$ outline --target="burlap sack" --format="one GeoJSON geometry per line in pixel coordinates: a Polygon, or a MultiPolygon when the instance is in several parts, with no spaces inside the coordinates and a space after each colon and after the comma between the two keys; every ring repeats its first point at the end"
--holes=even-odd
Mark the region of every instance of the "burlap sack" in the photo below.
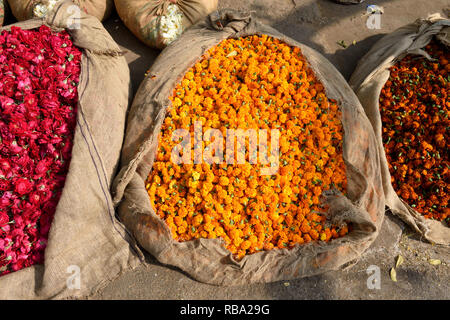
{"type": "Polygon", "coordinates": [[[445,45],[450,46],[450,20],[442,18],[438,15],[433,15],[425,19],[420,19],[413,23],[400,28],[380,39],[359,62],[349,82],[356,93],[375,131],[381,162],[380,166],[383,180],[383,187],[386,199],[386,205],[398,216],[426,239],[433,243],[450,245],[450,229],[440,222],[426,219],[419,213],[398,197],[391,184],[391,176],[389,171],[382,141],[382,126],[379,108],[379,96],[383,87],[390,75],[389,68],[408,54],[420,55],[430,58],[423,48],[435,37],[445,45]]]}
{"type": "MultiPolygon", "coordinates": [[[[122,224],[116,219],[111,196],[109,192],[112,180],[117,168],[124,134],[126,112],[129,100],[130,86],[129,69],[119,47],[96,18],[82,13],[79,30],[67,30],[71,35],[75,45],[83,50],[79,90],[78,116],[71,162],[64,189],[57,207],[49,235],[48,245],[45,252],[45,264],[31,267],[0,277],[0,299],[61,298],[78,297],[90,294],[109,280],[113,279],[125,270],[136,266],[139,262],[129,235],[122,224]],[[76,288],[77,281],[69,282],[72,286],[66,286],[68,280],[75,280],[77,266],[80,270],[79,278],[80,289],[76,288]]],[[[63,2],[43,20],[36,19],[14,24],[25,29],[34,29],[44,24],[57,31],[64,29],[68,17],[67,8],[72,3],[63,2]]],[[[9,29],[9,26],[0,30],[9,29]]]]}
{"type": "Polygon", "coordinates": [[[3,0],[0,0],[0,26],[2,26],[4,21],[4,19],[5,9],[3,0]]]}
{"type": "Polygon", "coordinates": [[[363,2],[365,0],[333,0],[333,2],[340,4],[348,5],[353,4],[358,4],[363,2]]]}
{"type": "Polygon", "coordinates": [[[183,14],[182,24],[183,30],[194,24],[216,9],[218,4],[218,0],[114,0],[118,14],[125,24],[132,32],[138,38],[147,45],[153,47],[161,49],[166,46],[160,36],[158,28],[158,20],[161,16],[166,14],[167,8],[169,4],[173,3],[177,5],[183,14]]]}
{"type": "MultiPolygon", "coordinates": [[[[8,0],[13,14],[17,20],[22,21],[30,19],[36,17],[33,12],[36,5],[42,5],[51,7],[53,3],[66,0],[8,0]]],[[[113,0],[72,0],[73,3],[81,8],[81,11],[97,18],[102,21],[106,19],[111,13],[114,7],[113,0]]],[[[73,10],[74,9],[69,9],[69,14],[75,19],[79,18],[79,13],[73,10]]]]}
{"type": "Polygon", "coordinates": [[[287,37],[268,26],[258,23],[250,15],[227,9],[213,13],[202,22],[190,28],[177,40],[162,52],[151,68],[149,76],[142,83],[133,102],[127,121],[127,130],[121,160],[121,169],[113,184],[114,203],[118,205],[119,216],[141,245],[163,263],[179,267],[197,280],[207,283],[225,285],[237,285],[255,282],[266,282],[304,277],[340,268],[355,262],[376,238],[384,216],[384,198],[379,167],[379,157],[373,130],[357,98],[339,72],[321,55],[312,49],[287,37]],[[220,239],[201,239],[185,242],[175,241],[164,221],[155,214],[145,187],[145,181],[152,167],[158,144],[158,135],[175,85],[180,81],[187,69],[193,66],[207,50],[227,38],[235,38],[254,34],[266,34],[280,39],[292,46],[298,46],[323,84],[329,97],[337,100],[342,110],[342,121],[345,133],[343,155],[347,168],[349,198],[330,192],[324,196],[331,208],[329,213],[333,221],[346,221],[353,224],[353,231],[346,236],[327,243],[317,242],[297,246],[292,249],[279,249],[261,252],[246,256],[240,261],[236,261],[232,255],[221,243],[220,239]]]}

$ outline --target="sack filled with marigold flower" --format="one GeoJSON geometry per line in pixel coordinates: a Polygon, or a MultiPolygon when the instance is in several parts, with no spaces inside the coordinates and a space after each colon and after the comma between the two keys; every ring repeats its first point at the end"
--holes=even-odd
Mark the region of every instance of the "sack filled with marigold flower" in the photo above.
{"type": "Polygon", "coordinates": [[[119,216],[141,245],[161,262],[178,267],[200,281],[213,284],[230,285],[298,278],[341,268],[358,259],[376,238],[384,216],[384,201],[375,136],[358,100],[339,72],[319,53],[254,20],[249,14],[226,9],[209,15],[206,19],[190,28],[162,52],[149,71],[134,100],[127,121],[127,130],[121,158],[121,169],[113,184],[113,193],[119,216]],[[248,141],[237,142],[236,150],[248,149],[248,158],[238,160],[233,157],[234,141],[225,148],[224,136],[234,131],[248,132],[248,141]],[[220,160],[220,145],[226,155],[226,162],[220,160]]]}
{"type": "Polygon", "coordinates": [[[75,29],[67,28],[68,23],[73,26],[70,10],[72,2],[66,1],[61,3],[43,18],[24,21],[0,29],[0,142],[0,299],[63,298],[87,295],[110,279],[139,263],[139,252],[134,253],[131,240],[123,225],[115,217],[114,208],[109,190],[118,165],[123,138],[130,90],[129,70],[121,50],[96,18],[82,13],[75,29]]]}
{"type": "MultiPolygon", "coordinates": [[[[35,18],[43,18],[47,13],[51,11],[59,4],[67,0],[10,0],[9,2],[13,15],[20,21],[35,18]]],[[[114,0],[72,0],[73,4],[77,5],[79,8],[73,7],[68,8],[71,19],[79,19],[81,11],[97,18],[102,21],[108,18],[114,8],[114,0]]]]}
{"type": "Polygon", "coordinates": [[[450,20],[442,18],[439,14],[434,14],[425,19],[420,19],[411,24],[402,27],[380,39],[360,61],[350,80],[350,84],[357,94],[375,131],[381,156],[381,166],[386,204],[393,212],[431,243],[450,245],[450,210],[449,206],[450,192],[450,157],[449,147],[450,103],[448,99],[449,88],[450,52],[448,47],[450,43],[450,20]]]}
{"type": "Polygon", "coordinates": [[[179,37],[184,30],[202,19],[216,9],[218,4],[218,0],[114,0],[118,14],[124,23],[134,35],[147,45],[155,48],[162,49],[179,37]]]}

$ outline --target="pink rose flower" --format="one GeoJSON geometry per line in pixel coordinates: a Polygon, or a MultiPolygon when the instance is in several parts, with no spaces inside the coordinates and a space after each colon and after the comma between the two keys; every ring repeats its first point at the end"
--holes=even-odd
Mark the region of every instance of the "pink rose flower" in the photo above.
{"type": "Polygon", "coordinates": [[[20,195],[24,195],[30,193],[33,189],[33,185],[28,179],[24,178],[20,178],[16,180],[15,185],[15,192],[16,192],[20,195]]]}

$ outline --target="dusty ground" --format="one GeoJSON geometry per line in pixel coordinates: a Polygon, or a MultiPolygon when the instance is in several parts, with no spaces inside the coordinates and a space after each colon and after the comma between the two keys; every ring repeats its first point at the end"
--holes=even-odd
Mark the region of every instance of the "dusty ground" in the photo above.
{"type": "MultiPolygon", "coordinates": [[[[348,270],[292,281],[234,287],[216,287],[196,282],[178,270],[161,265],[151,257],[147,255],[147,264],[125,274],[96,294],[91,299],[450,299],[450,254],[449,250],[427,244],[414,236],[410,230],[394,217],[387,215],[379,238],[365,254],[359,263],[348,270]],[[380,289],[367,289],[367,268],[372,265],[379,267],[381,278],[380,289]],[[402,255],[405,261],[397,270],[397,282],[393,282],[389,275],[390,268],[394,266],[398,255],[402,255]],[[429,258],[442,260],[440,265],[429,264],[429,258]]],[[[417,1],[402,0],[384,1],[367,1],[363,4],[347,6],[335,4],[327,0],[220,0],[220,6],[253,11],[255,16],[295,39],[307,44],[323,53],[348,80],[358,60],[382,35],[416,19],[449,8],[449,0],[417,1]],[[384,7],[380,29],[367,29],[366,24],[367,17],[363,17],[367,4],[376,4],[384,7]],[[344,41],[348,46],[344,48],[336,42],[344,41]]],[[[126,56],[130,67],[134,90],[138,88],[140,82],[159,52],[144,46],[126,29],[117,16],[113,16],[104,24],[119,44],[127,51],[126,56]]]]}

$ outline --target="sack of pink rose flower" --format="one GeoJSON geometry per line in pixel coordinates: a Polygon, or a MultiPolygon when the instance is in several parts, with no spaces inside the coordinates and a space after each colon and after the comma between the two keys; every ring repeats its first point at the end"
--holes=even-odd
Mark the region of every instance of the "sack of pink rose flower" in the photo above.
{"type": "MultiPolygon", "coordinates": [[[[8,0],[13,14],[19,21],[21,21],[37,17],[42,18],[46,13],[51,11],[58,3],[63,2],[63,0],[8,0]]],[[[111,13],[114,7],[113,0],[72,0],[72,2],[80,8],[83,12],[93,16],[102,21],[106,19],[111,13]]],[[[69,9],[69,13],[72,18],[79,18],[79,12],[69,9]]]]}
{"type": "Polygon", "coordinates": [[[122,224],[116,219],[110,192],[111,182],[117,169],[124,132],[126,112],[129,101],[130,86],[129,69],[120,49],[97,19],[82,13],[79,20],[70,21],[71,28],[67,28],[72,2],[62,1],[42,19],[35,19],[0,28],[0,299],[59,298],[86,296],[125,270],[138,265],[141,254],[122,224]]]}

